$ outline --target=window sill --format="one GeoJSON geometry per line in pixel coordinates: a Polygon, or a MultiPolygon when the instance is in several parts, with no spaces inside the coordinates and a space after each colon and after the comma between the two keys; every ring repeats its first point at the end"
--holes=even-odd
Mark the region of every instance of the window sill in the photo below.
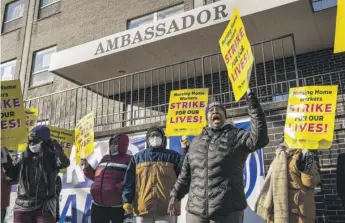
{"type": "Polygon", "coordinates": [[[30,90],[38,88],[49,85],[51,85],[55,82],[53,81],[49,82],[43,84],[32,86],[29,87],[29,91],[30,90]]]}
{"type": "Polygon", "coordinates": [[[15,28],[11,30],[4,32],[1,33],[1,36],[5,35],[18,30],[22,28],[23,27],[17,27],[19,28],[15,28]]]}
{"type": "Polygon", "coordinates": [[[60,11],[56,12],[44,17],[40,18],[37,19],[37,22],[44,20],[48,18],[52,17],[61,13],[61,9],[60,11]]]}

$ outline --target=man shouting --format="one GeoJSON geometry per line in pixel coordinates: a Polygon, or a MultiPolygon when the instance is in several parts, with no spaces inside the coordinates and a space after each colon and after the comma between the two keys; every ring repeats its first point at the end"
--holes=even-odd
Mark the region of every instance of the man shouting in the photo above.
{"type": "Polygon", "coordinates": [[[269,141],[265,116],[257,98],[254,94],[248,91],[247,96],[248,109],[251,120],[251,128],[250,132],[238,128],[233,125],[226,122],[226,110],[224,106],[217,102],[210,103],[206,109],[208,125],[199,136],[195,137],[184,160],[182,170],[172,191],[168,212],[173,214],[174,210],[174,204],[182,199],[188,193],[186,222],[191,223],[234,223],[243,222],[243,211],[247,206],[244,189],[243,168],[249,153],[253,152],[267,145],[269,141]]]}

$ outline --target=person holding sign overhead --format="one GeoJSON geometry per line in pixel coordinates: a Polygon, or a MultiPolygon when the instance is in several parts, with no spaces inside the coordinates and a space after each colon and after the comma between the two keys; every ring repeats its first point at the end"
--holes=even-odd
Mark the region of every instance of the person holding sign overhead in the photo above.
{"type": "Polygon", "coordinates": [[[50,130],[46,126],[40,125],[35,127],[30,131],[28,139],[28,145],[25,151],[22,153],[20,158],[16,164],[12,166],[12,160],[8,154],[7,159],[7,165],[4,166],[6,170],[6,175],[14,181],[18,181],[18,194],[15,202],[14,211],[14,223],[56,223],[56,208],[57,204],[56,193],[56,180],[59,170],[66,168],[71,164],[68,158],[64,153],[61,146],[55,141],[51,139],[50,130]]]}
{"type": "Polygon", "coordinates": [[[128,164],[133,156],[127,154],[129,143],[129,139],[127,135],[123,134],[118,134],[110,138],[109,143],[109,154],[106,154],[95,169],[93,169],[86,159],[82,160],[84,175],[95,182],[91,185],[91,194],[93,198],[93,201],[91,209],[91,223],[109,223],[110,221],[113,223],[122,223],[125,217],[123,208],[122,207],[122,201],[121,196],[124,177],[128,164]]]}
{"type": "Polygon", "coordinates": [[[191,223],[233,223],[243,222],[244,214],[244,210],[247,206],[244,190],[243,168],[247,158],[250,153],[262,148],[268,144],[269,140],[265,115],[261,106],[256,96],[248,90],[247,95],[247,99],[249,114],[251,121],[251,128],[250,132],[238,128],[231,124],[226,122],[226,110],[224,106],[218,102],[211,102],[206,109],[207,119],[208,126],[203,129],[202,133],[194,138],[184,161],[181,172],[170,194],[171,198],[169,203],[168,212],[172,215],[175,211],[175,204],[178,202],[188,193],[186,222],[191,223]]]}
{"type": "Polygon", "coordinates": [[[167,143],[167,139],[162,128],[157,127],[152,127],[146,132],[147,142],[147,149],[143,150],[136,154],[134,156],[129,165],[125,176],[124,189],[122,197],[124,203],[123,208],[128,214],[135,213],[137,223],[176,223],[177,219],[176,216],[180,215],[179,204],[175,204],[175,211],[170,217],[166,212],[169,201],[169,194],[180,172],[180,163],[181,158],[180,154],[172,150],[166,149],[167,143]]]}

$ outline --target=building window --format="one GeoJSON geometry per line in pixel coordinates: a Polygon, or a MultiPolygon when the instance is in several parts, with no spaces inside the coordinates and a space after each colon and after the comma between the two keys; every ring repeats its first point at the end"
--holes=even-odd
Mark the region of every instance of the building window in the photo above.
{"type": "Polygon", "coordinates": [[[312,4],[313,11],[315,12],[320,11],[334,7],[337,5],[337,0],[311,0],[312,4]]]}
{"type": "Polygon", "coordinates": [[[1,64],[1,81],[10,80],[14,80],[15,74],[16,64],[16,60],[11,60],[13,61],[6,62],[1,64]]]}
{"type": "Polygon", "coordinates": [[[156,22],[159,20],[164,19],[171,16],[178,14],[184,11],[184,4],[181,4],[162,10],[134,19],[128,21],[128,29],[130,29],[138,27],[142,25],[143,25],[156,22]]]}
{"type": "Polygon", "coordinates": [[[22,26],[24,9],[24,1],[22,0],[18,0],[20,1],[15,1],[7,4],[6,6],[4,20],[3,28],[2,32],[8,32],[21,27],[22,26]]]}
{"type": "Polygon", "coordinates": [[[39,19],[42,19],[51,16],[60,12],[61,8],[61,0],[41,0],[40,2],[39,19]]]}
{"type": "Polygon", "coordinates": [[[52,53],[56,52],[56,47],[52,47],[41,51],[37,51],[34,55],[33,66],[31,78],[31,85],[32,87],[41,85],[53,82],[54,78],[54,74],[48,71],[50,62],[51,56],[52,53]]]}
{"type": "Polygon", "coordinates": [[[214,3],[215,2],[220,1],[218,0],[194,0],[194,8],[197,8],[205,5],[214,3]]]}

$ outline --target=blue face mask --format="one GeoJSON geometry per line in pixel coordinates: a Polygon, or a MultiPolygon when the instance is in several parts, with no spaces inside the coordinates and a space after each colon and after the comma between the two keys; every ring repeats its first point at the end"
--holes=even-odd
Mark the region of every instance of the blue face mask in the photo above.
{"type": "Polygon", "coordinates": [[[114,156],[118,155],[118,152],[115,152],[111,153],[112,156],[114,156]]]}

